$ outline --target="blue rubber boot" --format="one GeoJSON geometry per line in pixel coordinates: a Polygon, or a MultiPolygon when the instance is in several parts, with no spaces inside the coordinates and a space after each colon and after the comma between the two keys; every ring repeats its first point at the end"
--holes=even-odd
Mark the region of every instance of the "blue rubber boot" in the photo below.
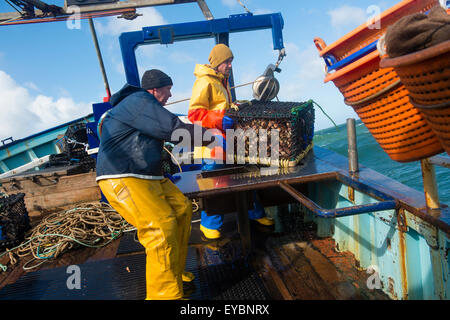
{"type": "Polygon", "coordinates": [[[221,235],[220,231],[219,231],[223,224],[224,216],[220,214],[214,215],[208,215],[205,211],[201,211],[201,218],[200,229],[203,233],[204,236],[208,239],[217,239],[221,237],[221,235]]]}
{"type": "Polygon", "coordinates": [[[274,225],[274,221],[266,216],[266,214],[264,208],[260,202],[257,197],[256,191],[253,191],[253,209],[249,210],[248,213],[249,219],[257,222],[262,225],[266,226],[270,226],[274,225]]]}
{"type": "MultiPolygon", "coordinates": [[[[208,239],[217,239],[221,237],[220,228],[222,227],[224,216],[219,214],[215,215],[207,215],[206,211],[201,211],[201,218],[200,229],[204,236],[208,239]]],[[[204,159],[202,165],[202,171],[211,171],[216,169],[220,169],[224,167],[224,164],[216,164],[214,160],[204,159]]]]}

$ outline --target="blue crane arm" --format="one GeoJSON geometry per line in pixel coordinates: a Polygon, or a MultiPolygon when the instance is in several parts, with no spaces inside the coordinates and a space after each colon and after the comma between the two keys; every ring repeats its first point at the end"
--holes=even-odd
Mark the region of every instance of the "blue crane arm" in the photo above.
{"type": "Polygon", "coordinates": [[[216,38],[216,42],[223,42],[218,39],[228,39],[228,34],[231,33],[272,28],[273,46],[275,50],[280,50],[284,48],[282,33],[284,22],[280,13],[258,15],[248,14],[230,15],[229,18],[216,19],[203,21],[173,24],[148,27],[144,27],[141,31],[127,32],[121,34],[119,40],[127,82],[132,85],[140,86],[140,82],[135,53],[136,48],[141,45],[154,44],[158,43],[163,44],[170,44],[176,41],[190,40],[206,38],[216,38]]]}

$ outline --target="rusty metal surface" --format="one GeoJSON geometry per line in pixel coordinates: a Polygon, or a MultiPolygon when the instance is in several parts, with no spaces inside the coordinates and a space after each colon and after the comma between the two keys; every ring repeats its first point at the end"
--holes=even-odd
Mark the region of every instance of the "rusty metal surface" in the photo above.
{"type": "Polygon", "coordinates": [[[279,183],[297,184],[335,179],[347,179],[347,181],[353,181],[364,187],[364,192],[376,197],[380,194],[388,195],[398,201],[399,205],[413,214],[444,231],[445,233],[450,234],[450,209],[445,205],[439,210],[431,212],[426,209],[426,203],[423,193],[402,184],[375,171],[361,165],[359,175],[355,177],[351,177],[348,172],[348,159],[324,148],[315,147],[298,166],[294,167],[281,169],[266,167],[249,166],[244,173],[241,168],[238,173],[228,174],[203,178],[199,176],[202,171],[194,171],[181,173],[181,178],[176,184],[184,194],[190,198],[214,197],[218,198],[224,194],[274,187],[279,187],[279,183]]]}
{"type": "MultiPolygon", "coordinates": [[[[375,190],[378,190],[389,195],[398,201],[400,206],[423,220],[437,227],[450,236],[450,208],[445,205],[441,205],[441,210],[431,211],[427,210],[424,194],[399,182],[368,168],[361,165],[358,180],[360,182],[375,190]]],[[[348,169],[348,161],[346,157],[342,156],[323,148],[315,147],[314,151],[317,158],[334,166],[345,176],[349,176],[346,172],[348,169]]]]}

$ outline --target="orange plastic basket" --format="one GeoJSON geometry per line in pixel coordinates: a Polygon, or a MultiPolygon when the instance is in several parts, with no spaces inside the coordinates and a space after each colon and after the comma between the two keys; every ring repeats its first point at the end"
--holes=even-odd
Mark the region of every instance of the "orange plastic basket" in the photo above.
{"type": "Polygon", "coordinates": [[[321,57],[327,54],[331,54],[338,62],[353,53],[368,45],[382,36],[386,31],[388,26],[394,23],[404,16],[419,12],[426,12],[434,6],[439,5],[439,0],[404,0],[391,8],[381,13],[373,25],[363,24],[330,45],[326,46],[324,41],[319,38],[315,38],[314,41],[321,57]]]}
{"type": "Polygon", "coordinates": [[[426,49],[418,51],[414,53],[394,58],[383,58],[379,64],[389,70],[393,67],[399,76],[405,87],[409,92],[410,99],[412,104],[419,109],[442,144],[446,152],[450,155],[450,40],[426,49]]]}
{"type": "MultiPolygon", "coordinates": [[[[334,72],[326,75],[324,82],[333,81],[344,97],[346,104],[352,106],[355,111],[385,152],[395,161],[408,162],[422,159],[442,152],[443,148],[430,126],[419,111],[410,102],[407,90],[394,68],[380,68],[380,57],[377,49],[338,69],[334,72]]],[[[414,13],[426,11],[439,4],[438,0],[404,0],[381,14],[378,20],[380,28],[369,28],[365,23],[329,46],[320,38],[315,38],[314,42],[322,57],[332,56],[338,62],[365,47],[377,40],[386,32],[388,26],[394,23],[404,16],[414,13]]]]}
{"type": "Polygon", "coordinates": [[[346,104],[351,105],[363,102],[364,100],[373,98],[375,94],[380,94],[394,85],[399,83],[400,79],[393,68],[385,69],[378,68],[380,60],[380,58],[377,51],[375,51],[365,57],[337,71],[326,76],[325,81],[333,81],[336,86],[344,96],[346,104]]]}
{"type": "Polygon", "coordinates": [[[377,98],[361,104],[353,106],[354,110],[383,149],[393,160],[401,162],[407,162],[414,161],[429,157],[439,153],[443,151],[441,144],[432,130],[419,111],[410,103],[407,91],[403,84],[399,84],[394,87],[386,91],[377,98]]]}
{"type": "Polygon", "coordinates": [[[408,162],[422,159],[443,152],[442,146],[435,134],[420,112],[410,103],[407,89],[401,82],[399,77],[393,68],[379,68],[380,58],[377,50],[368,55],[337,71],[326,76],[325,81],[333,81],[345,98],[345,103],[351,106],[386,153],[394,160],[400,162],[408,162]]]}

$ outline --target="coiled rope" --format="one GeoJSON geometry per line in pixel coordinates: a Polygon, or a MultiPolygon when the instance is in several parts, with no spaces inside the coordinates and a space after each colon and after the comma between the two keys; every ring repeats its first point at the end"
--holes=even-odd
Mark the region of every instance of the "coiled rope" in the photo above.
{"type": "MultiPolygon", "coordinates": [[[[103,247],[119,237],[125,232],[133,231],[135,228],[127,223],[108,203],[90,203],[83,206],[52,214],[44,218],[37,226],[32,229],[30,233],[21,244],[1,254],[0,258],[7,254],[9,255],[9,260],[12,265],[16,264],[19,258],[26,257],[31,255],[32,259],[26,262],[23,266],[23,270],[29,270],[39,266],[43,263],[56,258],[71,249],[80,246],[95,248],[103,247]],[[37,260],[41,261],[30,267],[27,265],[37,260]]],[[[4,271],[8,270],[5,265],[0,264],[0,268],[4,271]]]]}

